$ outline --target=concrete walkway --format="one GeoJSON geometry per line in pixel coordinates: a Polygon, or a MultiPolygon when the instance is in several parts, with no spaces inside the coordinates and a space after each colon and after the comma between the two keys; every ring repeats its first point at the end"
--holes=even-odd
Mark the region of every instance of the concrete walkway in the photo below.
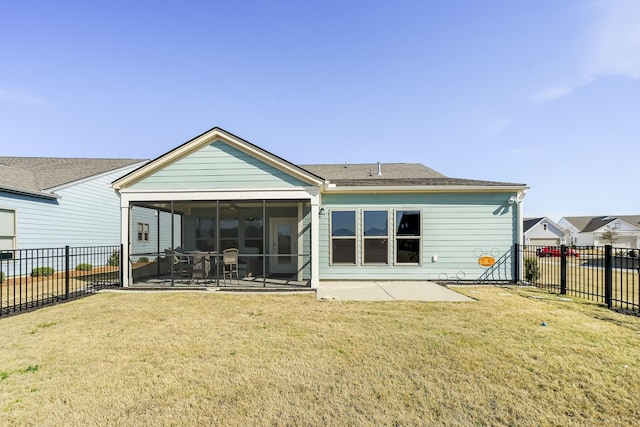
{"type": "Polygon", "coordinates": [[[424,281],[321,281],[317,290],[317,299],[322,300],[367,301],[394,301],[398,300],[413,301],[434,301],[467,302],[474,300],[445,287],[432,282],[424,281]]]}

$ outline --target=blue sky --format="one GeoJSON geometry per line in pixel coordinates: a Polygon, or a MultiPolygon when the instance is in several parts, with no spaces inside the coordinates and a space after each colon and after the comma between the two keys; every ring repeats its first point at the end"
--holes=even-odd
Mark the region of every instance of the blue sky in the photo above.
{"type": "Polygon", "coordinates": [[[525,216],[548,216],[556,220],[569,215],[640,214],[640,2],[633,0],[425,1],[104,1],[0,1],[0,153],[9,156],[104,157],[154,158],[216,125],[295,163],[334,163],[419,162],[452,177],[524,183],[531,187],[524,201],[525,216]]]}

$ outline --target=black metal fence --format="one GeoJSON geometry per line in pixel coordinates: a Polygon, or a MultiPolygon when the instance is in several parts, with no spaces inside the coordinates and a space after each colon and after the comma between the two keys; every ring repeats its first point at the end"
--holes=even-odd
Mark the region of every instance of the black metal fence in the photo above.
{"type": "Polygon", "coordinates": [[[113,246],[49,248],[43,249],[25,249],[0,252],[0,316],[5,316],[90,295],[101,289],[121,286],[122,280],[121,258],[122,250],[121,244],[113,246]]]}
{"type": "Polygon", "coordinates": [[[615,248],[610,245],[577,247],[571,246],[521,246],[523,265],[522,277],[523,281],[559,294],[572,295],[606,304],[608,308],[635,314],[640,314],[640,249],[615,248]]]}

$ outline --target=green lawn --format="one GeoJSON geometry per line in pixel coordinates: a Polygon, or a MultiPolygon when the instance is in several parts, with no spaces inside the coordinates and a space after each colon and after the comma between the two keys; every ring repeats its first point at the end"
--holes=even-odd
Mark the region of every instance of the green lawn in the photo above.
{"type": "Polygon", "coordinates": [[[275,295],[271,294],[183,293],[106,293],[0,320],[0,425],[500,425],[634,425],[640,420],[640,318],[622,315],[585,301],[571,301],[531,288],[483,286],[454,288],[478,300],[470,303],[366,302],[316,301],[312,294],[275,295]]]}

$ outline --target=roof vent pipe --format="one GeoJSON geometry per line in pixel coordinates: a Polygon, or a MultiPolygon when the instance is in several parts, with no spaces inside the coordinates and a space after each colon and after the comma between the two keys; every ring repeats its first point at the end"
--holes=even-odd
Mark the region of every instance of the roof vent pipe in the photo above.
{"type": "Polygon", "coordinates": [[[378,168],[378,170],[377,175],[380,176],[382,175],[381,167],[381,163],[379,161],[377,164],[378,168]]]}

